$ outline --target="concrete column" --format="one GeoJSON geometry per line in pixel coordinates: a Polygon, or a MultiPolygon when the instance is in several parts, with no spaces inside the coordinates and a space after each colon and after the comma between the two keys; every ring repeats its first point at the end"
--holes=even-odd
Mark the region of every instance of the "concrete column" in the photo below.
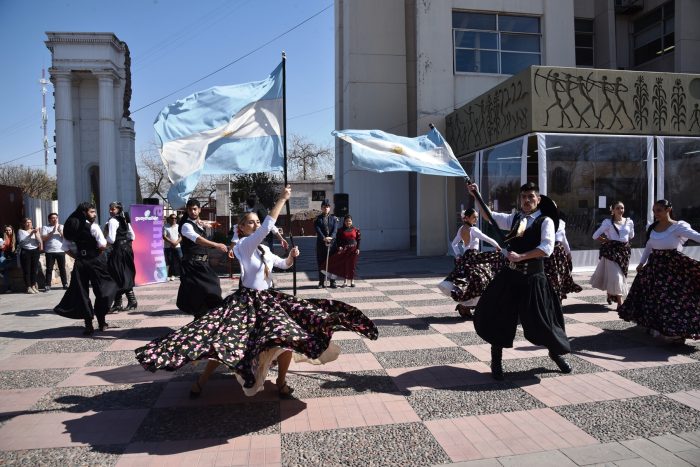
{"type": "Polygon", "coordinates": [[[99,175],[100,193],[99,222],[103,224],[109,219],[108,208],[110,202],[117,200],[117,170],[115,144],[116,139],[115,128],[114,103],[114,82],[115,76],[112,71],[94,72],[98,80],[98,110],[99,132],[99,175]]]}
{"type": "Polygon", "coordinates": [[[59,218],[64,221],[75,209],[78,203],[77,198],[75,179],[76,179],[72,101],[72,79],[70,71],[55,70],[50,71],[55,90],[55,120],[56,142],[57,176],[57,187],[59,206],[59,218]]]}

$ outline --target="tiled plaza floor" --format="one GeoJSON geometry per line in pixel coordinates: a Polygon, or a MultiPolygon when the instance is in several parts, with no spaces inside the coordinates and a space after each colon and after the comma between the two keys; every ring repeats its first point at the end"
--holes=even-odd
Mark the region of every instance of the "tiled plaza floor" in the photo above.
{"type": "MultiPolygon", "coordinates": [[[[519,331],[514,348],[504,351],[505,382],[494,382],[489,373],[490,348],[475,334],[472,322],[459,317],[452,302],[438,292],[436,285],[452,267],[450,258],[416,258],[404,252],[363,253],[357,287],[318,290],[307,273],[298,273],[299,296],[336,298],[354,304],[372,318],[380,329],[380,339],[372,342],[350,332],[338,332],[334,338],[344,351],[337,360],[321,367],[294,362],[287,377],[295,398],[281,401],[270,381],[263,392],[252,398],[245,397],[234,377],[223,370],[213,376],[199,399],[188,399],[189,386],[204,364],[171,372],[146,373],[134,360],[133,349],[190,321],[174,305],[179,281],[136,288],[138,310],[109,315],[110,330],[83,339],[80,324],[58,317],[51,311],[63,291],[34,295],[0,295],[0,465],[305,465],[385,465],[408,466],[449,464],[481,466],[519,465],[700,465],[700,342],[687,341],[685,345],[669,345],[620,320],[603,295],[587,286],[589,273],[575,274],[584,291],[564,301],[567,329],[574,353],[568,357],[575,371],[562,376],[544,350],[527,342],[519,331]]],[[[276,274],[277,284],[286,290],[291,284],[291,273],[276,274]]],[[[231,289],[237,282],[222,278],[223,289],[231,289]]]]}

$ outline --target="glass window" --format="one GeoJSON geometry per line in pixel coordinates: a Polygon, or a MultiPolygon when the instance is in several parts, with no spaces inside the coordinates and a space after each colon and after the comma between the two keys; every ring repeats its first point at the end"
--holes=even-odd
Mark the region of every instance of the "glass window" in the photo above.
{"type": "Polygon", "coordinates": [[[618,199],[625,204],[626,215],[635,222],[635,236],[631,245],[636,248],[643,247],[645,236],[648,207],[647,202],[648,185],[647,178],[647,149],[645,137],[627,137],[546,135],[547,178],[548,194],[558,205],[567,224],[566,233],[572,249],[583,250],[597,249],[599,245],[590,237],[604,219],[610,215],[608,206],[618,199]]]}
{"type": "Polygon", "coordinates": [[[541,45],[540,22],[539,17],[490,14],[453,11],[454,72],[509,74],[515,74],[532,65],[539,65],[541,61],[541,45]]]}
{"type": "Polygon", "coordinates": [[[594,67],[594,41],[593,32],[594,28],[592,19],[575,19],[575,43],[576,65],[578,67],[594,67]]]}
{"type": "MultiPolygon", "coordinates": [[[[700,138],[664,138],[664,198],[668,199],[673,204],[674,217],[679,220],[683,220],[689,223],[696,229],[700,224],[700,200],[698,196],[697,179],[687,175],[700,173],[700,138]]],[[[697,245],[693,241],[688,244],[697,245]]]]}
{"type": "MultiPolygon", "coordinates": [[[[501,145],[482,151],[482,170],[480,190],[484,199],[491,209],[495,211],[508,213],[512,212],[518,208],[519,189],[521,185],[521,166],[522,138],[518,138],[501,145]]],[[[487,235],[497,238],[494,234],[494,228],[485,220],[481,225],[487,235]]]]}
{"type": "Polygon", "coordinates": [[[312,190],[312,201],[324,201],[326,198],[326,194],[325,190],[312,190]]]}
{"type": "Polygon", "coordinates": [[[675,47],[674,22],[674,6],[672,0],[634,21],[633,26],[633,59],[635,65],[640,65],[657,57],[672,52],[675,47]]]}

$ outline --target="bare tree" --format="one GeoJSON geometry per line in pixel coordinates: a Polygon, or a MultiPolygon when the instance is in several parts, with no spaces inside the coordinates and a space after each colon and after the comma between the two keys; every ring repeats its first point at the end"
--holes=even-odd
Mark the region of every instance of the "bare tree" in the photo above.
{"type": "Polygon", "coordinates": [[[288,156],[291,171],[294,178],[304,180],[323,178],[324,173],[332,173],[333,154],[330,147],[318,145],[299,135],[292,135],[292,139],[291,150],[288,156]]]}
{"type": "Polygon", "coordinates": [[[57,199],[57,188],[56,179],[46,174],[44,171],[23,166],[5,165],[0,165],[0,185],[7,185],[21,188],[25,194],[33,198],[44,199],[48,200],[57,199]]]}

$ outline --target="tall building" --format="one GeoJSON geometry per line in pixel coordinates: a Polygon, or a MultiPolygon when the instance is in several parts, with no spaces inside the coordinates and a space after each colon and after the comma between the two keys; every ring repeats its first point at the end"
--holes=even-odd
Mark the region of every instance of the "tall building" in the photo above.
{"type": "MultiPolygon", "coordinates": [[[[595,245],[587,232],[607,210],[597,206],[635,186],[636,217],[643,229],[650,201],[660,192],[657,179],[666,167],[652,167],[653,172],[640,172],[658,153],[647,151],[650,136],[653,152],[676,141],[659,139],[655,136],[700,136],[700,128],[691,127],[700,91],[700,55],[692,52],[700,46],[700,2],[693,0],[502,0],[491,2],[475,0],[385,0],[379,3],[366,0],[337,0],[336,5],[336,128],[375,128],[410,137],[427,132],[430,122],[446,135],[460,161],[472,178],[487,185],[498,210],[510,210],[515,204],[507,187],[528,179],[545,182],[543,191],[565,201],[580,260],[593,265],[595,245]],[[619,145],[620,140],[596,140],[586,156],[558,153],[547,170],[546,157],[538,154],[538,138],[553,159],[554,133],[578,134],[585,126],[576,113],[586,110],[586,123],[597,128],[589,133],[610,137],[639,136],[622,151],[640,157],[626,167],[618,162],[627,157],[605,148],[619,145]],[[625,121],[627,127],[619,128],[625,112],[632,118],[634,80],[641,76],[646,85],[646,106],[650,105],[657,71],[665,73],[660,91],[667,93],[666,133],[625,121]],[[566,186],[566,172],[576,180],[583,169],[571,160],[590,159],[627,171],[607,177],[587,176],[593,187],[566,186]],[[683,97],[682,128],[670,130],[675,76],[667,73],[682,73],[683,97]],[[495,135],[491,119],[472,120],[473,127],[470,131],[467,114],[480,115],[489,108],[503,129],[507,118],[512,131],[495,135]],[[504,104],[519,99],[528,104],[509,117],[503,114],[504,104]],[[584,95],[573,96],[576,89],[586,90],[585,95],[598,100],[587,110],[584,95]],[[525,74],[519,81],[528,89],[518,89],[516,77],[525,74]],[[464,145],[465,135],[471,133],[474,139],[464,145]],[[478,134],[483,129],[491,140],[478,134]],[[568,187],[570,197],[562,197],[568,187]]],[[[348,193],[350,210],[363,230],[364,249],[414,249],[418,255],[444,254],[459,223],[459,210],[472,201],[464,194],[463,180],[405,173],[377,174],[353,170],[349,145],[336,142],[336,192],[348,193]]],[[[693,138],[684,140],[680,166],[685,170],[700,168],[700,143],[693,138]]],[[[699,191],[684,191],[679,199],[698,199],[699,191]]],[[[697,201],[684,211],[693,216],[700,205],[697,201]]],[[[579,150],[578,143],[572,140],[560,145],[579,150]]]]}

